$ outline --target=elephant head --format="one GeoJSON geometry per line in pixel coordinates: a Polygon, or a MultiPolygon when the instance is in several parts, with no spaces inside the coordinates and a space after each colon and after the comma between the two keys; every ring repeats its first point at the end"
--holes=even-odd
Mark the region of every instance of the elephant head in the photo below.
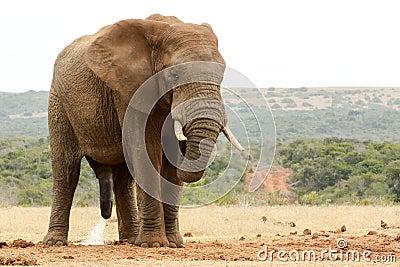
{"type": "MultiPolygon", "coordinates": [[[[201,61],[214,62],[224,66],[225,62],[218,50],[218,41],[210,26],[206,24],[198,25],[184,23],[173,17],[164,17],[160,15],[154,15],[145,20],[125,20],[104,28],[99,31],[85,53],[85,60],[90,69],[116,94],[125,100],[125,111],[131,98],[135,92],[145,80],[164,69],[183,63],[201,61]]],[[[184,182],[194,182],[199,180],[202,176],[216,141],[221,131],[226,135],[228,140],[239,150],[244,150],[226,126],[226,116],[219,86],[223,77],[224,69],[222,68],[212,73],[217,83],[190,83],[179,86],[168,93],[160,100],[167,108],[167,112],[172,112],[176,137],[180,141],[184,157],[177,170],[177,177],[184,182]]],[[[175,81],[180,77],[167,71],[158,85],[158,89],[148,94],[162,94],[164,85],[175,81]]]]}

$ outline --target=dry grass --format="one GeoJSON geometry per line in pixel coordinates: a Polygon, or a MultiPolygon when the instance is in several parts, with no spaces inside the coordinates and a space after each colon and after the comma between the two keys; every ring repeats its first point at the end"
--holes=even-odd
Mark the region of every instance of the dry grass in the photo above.
{"type": "MultiPolygon", "coordinates": [[[[235,207],[223,207],[211,205],[206,207],[187,209],[181,210],[181,227],[182,233],[192,232],[193,237],[186,237],[185,241],[237,240],[242,236],[247,239],[257,239],[257,234],[261,234],[263,240],[273,240],[272,236],[281,235],[287,235],[291,232],[296,231],[300,234],[307,227],[313,232],[323,230],[327,231],[336,229],[346,224],[347,231],[343,235],[365,235],[368,231],[380,229],[380,220],[384,221],[390,226],[400,226],[400,206],[379,207],[365,206],[339,206],[317,207],[292,206],[256,207],[243,208],[235,207]],[[297,227],[290,227],[286,222],[294,222],[297,227]]],[[[176,258],[158,259],[158,252],[149,250],[148,254],[150,258],[139,259],[121,258],[108,258],[108,253],[114,253],[113,247],[107,252],[100,249],[101,253],[97,252],[95,248],[88,250],[94,262],[84,260],[80,261],[79,249],[72,247],[70,251],[74,251],[76,259],[71,262],[63,258],[63,253],[52,253],[62,259],[49,259],[45,257],[52,249],[42,252],[40,248],[34,248],[31,252],[39,259],[41,266],[63,266],[67,264],[71,266],[187,266],[288,266],[296,265],[309,266],[376,266],[376,263],[358,262],[347,263],[339,262],[288,262],[223,261],[215,260],[195,261],[184,258],[176,258]]],[[[51,208],[33,208],[9,207],[0,209],[0,241],[10,241],[20,238],[35,242],[41,241],[46,231],[51,208]]],[[[87,234],[100,218],[98,207],[89,208],[73,208],[71,214],[70,241],[76,242],[84,239],[87,234]]],[[[106,240],[114,240],[118,238],[115,212],[107,224],[105,236],[106,240]]],[[[396,235],[400,230],[396,228],[383,231],[387,235],[396,235]]],[[[13,249],[13,253],[27,253],[31,250],[23,250],[13,249]]],[[[130,248],[123,246],[128,254],[133,253],[130,248]]],[[[228,249],[223,253],[235,253],[228,249]]],[[[136,249],[136,254],[142,250],[136,249]]],[[[172,249],[169,253],[175,253],[172,249]]],[[[242,241],[233,241],[239,243],[242,241]]]]}
{"type": "Polygon", "coordinates": [[[187,209],[182,211],[181,228],[183,233],[187,231],[193,234],[192,240],[237,239],[243,236],[247,239],[254,239],[258,233],[264,236],[287,235],[291,232],[296,231],[301,234],[305,228],[310,228],[312,232],[323,230],[327,231],[331,230],[335,230],[346,224],[347,229],[346,234],[359,235],[365,234],[369,231],[379,229],[381,219],[391,226],[400,226],[400,206],[381,207],[363,206],[339,206],[317,207],[295,206],[252,207],[248,208],[228,207],[211,206],[195,209],[187,209]],[[294,222],[297,227],[290,227],[286,222],[294,222]],[[268,221],[263,222],[262,216],[266,217],[268,221]]]}
{"type": "MultiPolygon", "coordinates": [[[[50,208],[46,207],[33,208],[15,207],[8,207],[4,208],[0,208],[0,241],[11,241],[15,239],[20,238],[35,242],[41,241],[47,230],[50,214],[50,208]]],[[[84,239],[86,235],[99,219],[99,212],[97,208],[76,208],[71,210],[70,239],[71,240],[75,241],[84,239]]]]}
{"type": "MultiPolygon", "coordinates": [[[[247,239],[255,239],[258,233],[263,236],[286,235],[294,231],[301,233],[306,228],[316,231],[325,230],[335,230],[346,224],[347,230],[345,234],[362,235],[371,230],[376,230],[380,228],[380,220],[384,221],[390,226],[400,226],[400,206],[379,207],[367,206],[339,206],[317,207],[295,206],[253,207],[246,208],[232,207],[223,207],[211,205],[211,206],[181,210],[181,229],[182,233],[192,232],[193,237],[184,238],[188,240],[199,240],[203,241],[237,239],[243,236],[247,239]],[[294,222],[297,227],[289,227],[286,222],[294,222]],[[261,220],[264,215],[267,221],[261,220]]],[[[35,242],[41,241],[46,232],[51,208],[34,208],[8,207],[0,209],[0,241],[10,241],[20,238],[35,242]]],[[[83,240],[92,227],[97,223],[100,217],[98,207],[72,209],[69,239],[75,242],[83,240]]],[[[118,240],[116,217],[115,212],[107,224],[105,236],[106,240],[118,240]]],[[[385,230],[385,234],[395,234],[400,231],[399,229],[385,230]]]]}

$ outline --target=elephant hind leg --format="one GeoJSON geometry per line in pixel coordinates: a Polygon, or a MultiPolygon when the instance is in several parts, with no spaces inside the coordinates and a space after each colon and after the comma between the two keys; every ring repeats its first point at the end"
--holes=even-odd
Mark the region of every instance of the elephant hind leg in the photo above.
{"type": "Polygon", "coordinates": [[[52,167],[54,180],[53,181],[53,200],[50,219],[48,232],[44,238],[43,243],[47,245],[67,245],[70,211],[74,194],[78,181],[80,173],[80,166],[82,157],[79,146],[71,126],[66,116],[61,107],[53,95],[51,95],[49,105],[49,126],[51,151],[52,167]]]}
{"type": "Polygon", "coordinates": [[[136,201],[135,190],[135,183],[130,173],[126,163],[122,163],[113,167],[114,185],[114,191],[116,204],[116,208],[118,221],[119,240],[126,240],[130,243],[134,243],[139,231],[138,210],[136,201]]]}

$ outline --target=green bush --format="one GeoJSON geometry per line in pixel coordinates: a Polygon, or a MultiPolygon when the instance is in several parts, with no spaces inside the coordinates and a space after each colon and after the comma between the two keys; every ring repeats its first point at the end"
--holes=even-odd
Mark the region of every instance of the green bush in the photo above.
{"type": "Polygon", "coordinates": [[[317,205],[321,204],[321,202],[320,197],[316,191],[311,191],[311,192],[304,194],[301,198],[301,204],[306,205],[317,205]]]}
{"type": "Polygon", "coordinates": [[[329,202],[342,204],[375,202],[386,203],[393,200],[400,201],[400,145],[385,142],[377,143],[353,141],[334,138],[329,138],[322,140],[313,140],[301,139],[285,144],[281,144],[278,154],[284,167],[291,168],[294,172],[291,183],[296,184],[295,188],[302,204],[319,204],[329,202]]]}

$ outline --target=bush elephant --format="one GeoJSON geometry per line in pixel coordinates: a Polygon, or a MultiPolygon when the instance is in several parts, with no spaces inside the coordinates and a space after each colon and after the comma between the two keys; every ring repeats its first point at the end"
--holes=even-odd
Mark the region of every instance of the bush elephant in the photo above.
{"type": "MultiPolygon", "coordinates": [[[[226,64],[218,49],[217,39],[209,24],[198,25],[185,23],[174,17],[168,17],[157,14],[144,19],[128,19],[103,28],[93,35],[84,36],[74,41],[62,51],[56,59],[50,93],[48,113],[52,166],[54,179],[53,192],[53,199],[48,232],[43,241],[45,245],[67,245],[70,212],[73,196],[79,179],[81,159],[85,156],[100,183],[100,204],[102,217],[107,218],[111,216],[113,193],[115,197],[118,224],[119,238],[142,247],[181,247],[183,240],[179,232],[178,215],[179,206],[167,204],[149,195],[136,185],[124,157],[122,142],[122,126],[130,100],[136,91],[148,78],[166,68],[185,62],[206,61],[226,64]]],[[[223,103],[219,85],[194,83],[180,86],[162,96],[153,109],[147,120],[145,140],[149,157],[155,169],[170,182],[177,185],[197,181],[201,178],[218,136],[222,131],[231,143],[240,148],[235,138],[224,124],[208,118],[198,118],[187,123],[175,119],[175,123],[166,131],[179,140],[183,156],[189,161],[205,156],[200,163],[203,170],[195,171],[182,170],[172,165],[163,154],[161,139],[161,128],[171,110],[185,101],[189,103],[179,112],[186,113],[200,113],[206,111],[208,107],[196,101],[189,101],[196,97],[205,97],[223,103]],[[199,145],[204,139],[211,140],[200,152],[199,145]]],[[[146,171],[141,166],[139,155],[134,161],[134,176],[146,179],[146,171]]],[[[226,115],[223,104],[213,112],[223,119],[226,115]]],[[[134,115],[137,125],[141,125],[142,116],[138,110],[134,115]]],[[[222,73],[214,73],[221,82],[223,77],[222,73]]],[[[138,138],[134,131],[132,138],[138,138]]]]}

